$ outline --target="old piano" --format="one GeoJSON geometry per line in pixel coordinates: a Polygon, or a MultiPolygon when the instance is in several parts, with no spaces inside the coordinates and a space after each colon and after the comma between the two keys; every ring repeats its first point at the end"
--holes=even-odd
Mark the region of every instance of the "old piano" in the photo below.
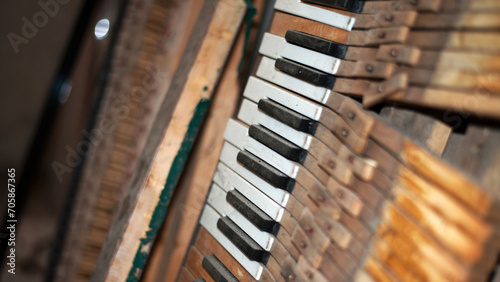
{"type": "MultiPolygon", "coordinates": [[[[475,176],[463,171],[478,157],[473,152],[478,136],[465,137],[453,147],[453,123],[446,124],[446,110],[497,119],[500,99],[494,93],[495,61],[499,61],[498,50],[487,42],[498,30],[498,22],[486,20],[487,14],[499,6],[490,1],[473,1],[469,3],[457,1],[316,1],[276,0],[273,19],[260,44],[258,65],[246,84],[236,118],[228,120],[224,134],[225,141],[194,239],[178,277],[179,281],[323,281],[486,281],[492,277],[498,257],[498,190],[483,186],[487,177],[475,168],[475,176]],[[413,110],[401,109],[397,105],[414,106],[413,110]]],[[[480,133],[486,127],[469,125],[468,134],[475,126],[480,133]]],[[[489,135],[482,142],[494,142],[489,135]]]]}
{"type": "MultiPolygon", "coordinates": [[[[80,263],[81,276],[96,281],[493,281],[499,281],[500,217],[500,2],[493,0],[281,0],[272,1],[208,0],[199,5],[192,1],[182,10],[197,9],[199,17],[193,30],[203,30],[198,37],[202,39],[188,58],[185,53],[179,64],[189,66],[179,75],[179,69],[169,77],[171,84],[162,90],[176,97],[170,104],[152,99],[147,106],[160,113],[144,125],[135,125],[112,142],[131,139],[139,129],[148,133],[138,151],[111,151],[109,159],[129,168],[115,183],[112,177],[93,185],[110,199],[117,190],[122,197],[103,228],[88,264],[80,263]],[[246,72],[236,72],[244,49],[247,55],[246,72]],[[256,8],[259,18],[252,23],[250,15],[256,8]]],[[[102,173],[94,161],[86,166],[87,174],[102,173]]],[[[75,226],[72,236],[80,232],[75,226]]]]}

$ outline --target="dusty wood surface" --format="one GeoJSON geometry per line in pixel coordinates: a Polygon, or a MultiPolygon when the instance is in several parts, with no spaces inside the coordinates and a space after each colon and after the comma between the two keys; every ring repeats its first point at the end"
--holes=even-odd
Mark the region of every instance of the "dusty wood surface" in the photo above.
{"type": "Polygon", "coordinates": [[[383,118],[383,120],[416,143],[432,152],[438,156],[442,155],[452,131],[451,127],[432,117],[410,110],[400,109],[393,107],[384,107],[379,115],[383,118]]]}
{"type": "Polygon", "coordinates": [[[56,279],[63,281],[77,279],[88,280],[92,272],[122,197],[130,182],[130,177],[137,160],[137,156],[142,149],[147,138],[153,120],[158,111],[158,106],[163,98],[187,43],[190,26],[184,24],[190,13],[189,4],[166,6],[158,1],[131,1],[127,9],[122,29],[128,32],[121,32],[114,50],[108,82],[95,127],[88,136],[93,146],[92,154],[87,158],[68,232],[56,279]],[[151,28],[152,22],[163,24],[162,28],[151,28]]]}
{"type": "Polygon", "coordinates": [[[185,254],[207,194],[216,165],[222,148],[223,140],[222,136],[225,128],[225,122],[233,115],[236,108],[240,90],[237,77],[237,66],[241,57],[243,35],[241,31],[215,93],[212,105],[192,153],[174,194],[166,218],[156,242],[146,271],[143,278],[147,281],[171,281],[175,278],[182,263],[182,258],[185,254]]]}
{"type": "MultiPolygon", "coordinates": [[[[139,278],[153,240],[156,234],[156,226],[163,218],[161,207],[167,206],[170,195],[161,198],[167,176],[172,169],[173,160],[177,158],[177,153],[183,144],[192,140],[185,140],[188,129],[194,130],[192,138],[196,136],[197,128],[189,128],[192,119],[202,119],[204,115],[194,117],[199,106],[206,107],[206,101],[212,94],[244,13],[245,7],[241,1],[206,1],[187,47],[171,86],[163,103],[144,150],[139,158],[139,165],[133,174],[131,188],[121,206],[99,258],[97,266],[92,277],[92,281],[121,281],[139,278]],[[140,259],[135,260],[138,254],[140,259]]],[[[174,183],[179,175],[174,175],[174,183]]],[[[181,157],[187,157],[187,152],[180,152],[186,155],[181,157]]],[[[179,165],[183,166],[184,162],[180,161],[179,165]]]]}

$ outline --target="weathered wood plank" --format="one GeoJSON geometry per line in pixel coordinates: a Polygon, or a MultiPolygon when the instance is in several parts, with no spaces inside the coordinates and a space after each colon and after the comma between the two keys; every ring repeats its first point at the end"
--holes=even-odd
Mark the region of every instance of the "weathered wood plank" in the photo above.
{"type": "Polygon", "coordinates": [[[87,136],[92,144],[91,151],[86,159],[76,198],[72,205],[73,209],[57,271],[55,281],[69,281],[77,279],[88,280],[93,271],[98,256],[119,206],[120,201],[131,181],[130,175],[136,164],[137,156],[141,151],[148,137],[151,126],[181,58],[191,32],[185,23],[193,12],[184,1],[176,0],[174,5],[167,5],[160,1],[130,1],[124,13],[123,20],[110,63],[110,73],[100,106],[94,127],[87,136]],[[152,22],[162,22],[162,27],[152,26],[152,22]]]}
{"type": "Polygon", "coordinates": [[[438,156],[442,154],[446,145],[451,132],[451,128],[438,120],[420,113],[411,110],[395,108],[396,107],[384,107],[379,115],[390,125],[419,145],[427,149],[438,156]]]}
{"type": "Polygon", "coordinates": [[[211,107],[197,141],[193,148],[189,162],[185,168],[174,193],[166,218],[152,253],[148,268],[144,274],[146,281],[171,281],[176,277],[182,262],[179,258],[185,255],[192,236],[215,171],[224,140],[223,135],[226,121],[233,116],[236,108],[241,86],[238,81],[238,64],[242,54],[244,39],[244,33],[240,32],[216,91],[211,107]]]}
{"type": "Polygon", "coordinates": [[[211,97],[245,11],[244,2],[237,0],[222,0],[216,3],[212,1],[206,1],[192,37],[191,48],[187,49],[181,62],[181,67],[178,71],[178,78],[169,90],[154,125],[149,139],[141,156],[132,181],[132,185],[128,195],[124,200],[99,258],[97,266],[91,281],[112,281],[137,280],[140,276],[152,243],[165,215],[169,200],[207,109],[211,97]],[[202,42],[196,42],[196,38],[204,38],[202,42]],[[200,36],[206,33],[206,37],[200,36]]]}

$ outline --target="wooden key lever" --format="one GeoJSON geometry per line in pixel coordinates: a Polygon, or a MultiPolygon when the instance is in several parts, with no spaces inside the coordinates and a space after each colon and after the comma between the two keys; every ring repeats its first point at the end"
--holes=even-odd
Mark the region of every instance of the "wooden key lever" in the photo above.
{"type": "Polygon", "coordinates": [[[478,116],[497,119],[500,118],[500,113],[498,109],[500,106],[500,99],[491,94],[489,98],[486,92],[480,93],[481,97],[487,97],[484,99],[476,99],[476,104],[458,103],[453,101],[466,101],[471,97],[470,93],[458,90],[449,90],[426,87],[425,88],[415,87],[408,87],[400,91],[393,91],[402,88],[406,80],[403,75],[400,77],[395,77],[394,81],[388,81],[386,86],[375,83],[376,88],[373,83],[361,80],[334,77],[305,66],[295,63],[285,59],[279,59],[275,61],[275,67],[284,73],[298,79],[323,88],[350,95],[359,96],[365,95],[370,88],[374,91],[379,92],[380,97],[385,97],[386,100],[399,102],[438,109],[454,109],[458,111],[472,113],[478,116]],[[382,89],[378,89],[381,85],[382,89]]]}
{"type": "Polygon", "coordinates": [[[389,96],[400,91],[404,91],[408,86],[408,75],[405,73],[400,73],[395,75],[391,78],[387,80],[377,83],[371,84],[369,88],[363,95],[363,99],[362,103],[364,108],[369,108],[379,103],[389,96]]]}

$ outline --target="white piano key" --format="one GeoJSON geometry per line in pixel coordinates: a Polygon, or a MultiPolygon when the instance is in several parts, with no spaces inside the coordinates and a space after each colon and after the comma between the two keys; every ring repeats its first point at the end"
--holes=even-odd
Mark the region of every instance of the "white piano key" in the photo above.
{"type": "Polygon", "coordinates": [[[259,51],[263,55],[270,57],[273,59],[284,58],[309,66],[316,69],[333,75],[336,75],[341,63],[340,59],[322,54],[299,46],[288,43],[285,38],[275,35],[269,33],[265,33],[259,51]]]}
{"type": "Polygon", "coordinates": [[[219,163],[213,178],[213,181],[218,184],[221,188],[227,192],[234,189],[239,192],[257,206],[274,220],[280,222],[283,216],[285,209],[278,204],[258,189],[238,175],[223,163],[219,163]]]}
{"type": "Polygon", "coordinates": [[[290,197],[290,193],[282,189],[277,188],[273,186],[258,176],[253,173],[237,162],[237,155],[240,150],[236,147],[228,142],[225,142],[219,160],[236,172],[239,175],[254,186],[265,194],[270,198],[283,207],[286,207],[290,197]]]}
{"type": "Polygon", "coordinates": [[[257,76],[263,79],[290,90],[315,101],[321,104],[325,104],[328,100],[331,93],[330,90],[323,87],[313,85],[313,84],[306,82],[284,73],[275,69],[274,65],[276,60],[267,57],[263,57],[258,68],[257,72],[257,76]]]}
{"type": "Polygon", "coordinates": [[[299,0],[277,0],[274,8],[281,11],[292,14],[309,19],[327,24],[344,30],[351,31],[353,27],[355,22],[355,18],[337,13],[329,10],[324,9],[303,3],[299,0]]]}
{"type": "Polygon", "coordinates": [[[262,263],[250,260],[217,228],[217,221],[221,216],[213,208],[206,204],[200,219],[200,224],[222,245],[241,265],[244,268],[248,271],[250,275],[257,280],[259,280],[262,274],[264,267],[262,263]]]}
{"type": "Polygon", "coordinates": [[[310,135],[303,132],[298,131],[258,110],[258,105],[246,99],[244,99],[240,108],[237,118],[249,125],[255,124],[259,124],[269,129],[293,143],[307,150],[310,146],[313,137],[310,135]]]}
{"type": "Polygon", "coordinates": [[[290,177],[295,179],[300,168],[299,165],[285,158],[276,152],[252,138],[248,137],[248,127],[231,119],[228,122],[224,136],[225,140],[229,142],[243,150],[244,149],[265,161],[269,164],[290,177]]]}
{"type": "Polygon", "coordinates": [[[223,216],[227,216],[258,244],[267,251],[271,251],[270,250],[276,238],[271,234],[260,230],[252,223],[242,214],[238,211],[226,201],[226,192],[216,184],[212,184],[210,193],[206,201],[217,211],[223,216]]]}
{"type": "Polygon", "coordinates": [[[323,107],[312,101],[296,94],[281,88],[255,77],[251,76],[248,81],[244,92],[244,96],[256,103],[261,99],[266,97],[313,120],[318,121],[320,118],[323,111],[323,107]]]}

